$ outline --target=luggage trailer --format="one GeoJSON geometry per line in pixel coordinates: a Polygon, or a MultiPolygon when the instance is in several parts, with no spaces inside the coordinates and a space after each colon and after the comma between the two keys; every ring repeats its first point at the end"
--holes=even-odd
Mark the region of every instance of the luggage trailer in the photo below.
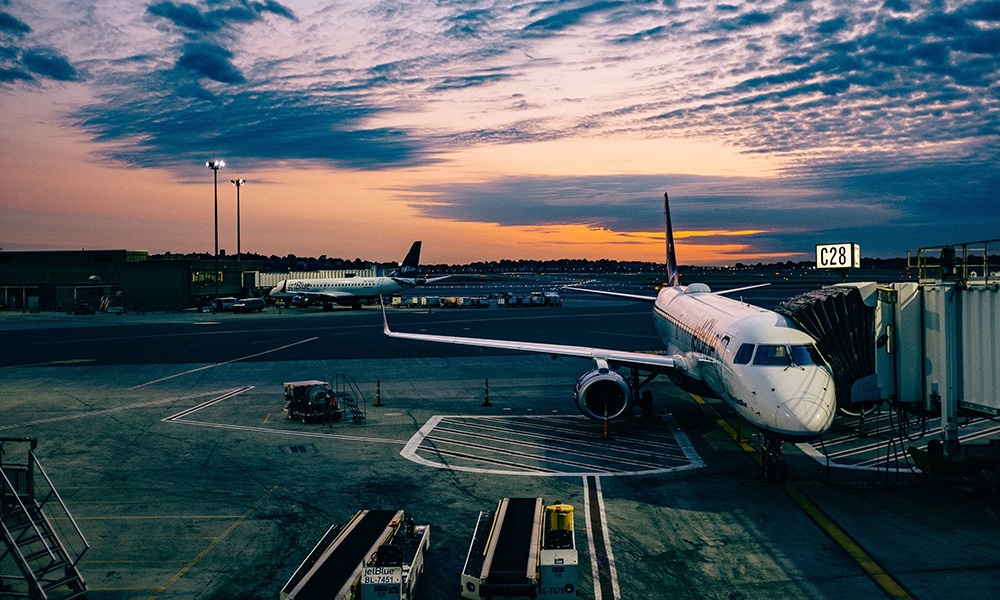
{"type": "Polygon", "coordinates": [[[424,568],[424,553],[429,547],[430,525],[415,525],[411,516],[401,510],[363,510],[356,513],[346,525],[332,525],[281,590],[278,600],[411,600],[424,568]]]}
{"type": "Polygon", "coordinates": [[[541,498],[505,498],[499,502],[495,512],[480,512],[461,578],[461,597],[467,600],[502,600],[548,598],[577,598],[578,560],[572,521],[573,506],[557,504],[546,507],[543,514],[541,498]]]}

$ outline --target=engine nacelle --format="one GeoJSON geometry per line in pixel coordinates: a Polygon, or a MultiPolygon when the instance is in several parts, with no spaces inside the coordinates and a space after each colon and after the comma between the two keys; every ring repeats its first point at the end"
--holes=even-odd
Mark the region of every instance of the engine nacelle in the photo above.
{"type": "Polygon", "coordinates": [[[616,372],[603,365],[598,368],[585,374],[577,380],[575,391],[575,399],[580,412],[590,418],[599,420],[604,418],[613,419],[620,417],[630,407],[631,399],[631,389],[623,377],[616,372]]]}

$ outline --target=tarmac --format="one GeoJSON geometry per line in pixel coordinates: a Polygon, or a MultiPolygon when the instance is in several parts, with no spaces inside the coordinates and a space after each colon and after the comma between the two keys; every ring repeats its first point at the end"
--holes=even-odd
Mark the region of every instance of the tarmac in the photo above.
{"type": "MultiPolygon", "coordinates": [[[[755,456],[733,438],[739,426],[721,403],[691,398],[663,378],[651,382],[655,413],[605,425],[579,416],[571,399],[574,379],[591,368],[587,361],[389,340],[381,335],[382,315],[374,306],[357,311],[275,310],[249,315],[187,313],[74,316],[55,314],[0,313],[0,437],[38,439],[37,455],[91,545],[79,564],[93,599],[272,599],[331,524],[345,522],[360,509],[403,509],[431,527],[431,547],[418,597],[458,599],[460,574],[479,511],[492,510],[503,497],[538,497],[575,506],[581,578],[579,598],[657,599],[662,598],[979,598],[1000,587],[1000,504],[997,496],[961,482],[933,482],[904,469],[830,468],[798,447],[786,446],[792,480],[781,486],[761,481],[755,456]],[[282,382],[340,376],[351,376],[366,397],[366,423],[302,424],[283,415],[282,382]]],[[[647,304],[568,298],[563,308],[390,310],[387,318],[398,330],[531,340],[644,350],[658,350],[647,304]]]]}

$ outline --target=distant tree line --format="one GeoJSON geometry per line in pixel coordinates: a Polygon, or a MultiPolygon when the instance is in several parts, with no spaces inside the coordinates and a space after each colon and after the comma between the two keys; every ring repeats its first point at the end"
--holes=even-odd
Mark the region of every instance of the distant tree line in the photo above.
{"type": "MultiPolygon", "coordinates": [[[[504,259],[496,261],[483,261],[464,264],[437,264],[421,265],[421,270],[432,273],[452,274],[473,273],[481,274],[558,272],[563,273],[638,273],[661,272],[664,268],[663,262],[653,261],[622,261],[607,259],[560,259],[554,260],[504,259]]],[[[323,255],[317,258],[301,257],[291,254],[284,256],[242,253],[243,260],[260,261],[264,272],[316,271],[323,270],[361,270],[371,268],[377,264],[389,268],[399,267],[397,262],[377,263],[360,259],[331,258],[323,255]]],[[[720,270],[755,271],[777,269],[788,271],[810,270],[815,267],[815,261],[779,261],[774,263],[746,263],[738,262],[731,266],[721,267],[681,266],[687,272],[702,272],[720,270]]],[[[907,266],[907,258],[861,258],[861,270],[904,270],[907,266]]],[[[212,260],[211,253],[179,254],[166,253],[149,257],[155,260],[188,259],[212,260]]],[[[235,255],[219,256],[223,260],[235,260],[235,255]]]]}

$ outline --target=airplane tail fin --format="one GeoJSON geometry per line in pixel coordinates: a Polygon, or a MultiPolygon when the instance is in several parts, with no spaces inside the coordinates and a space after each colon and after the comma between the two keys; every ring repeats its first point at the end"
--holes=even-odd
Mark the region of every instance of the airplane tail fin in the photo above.
{"type": "Polygon", "coordinates": [[[418,267],[421,247],[421,241],[415,241],[410,248],[399,269],[397,274],[401,276],[411,275],[415,275],[418,267]]]}
{"type": "Polygon", "coordinates": [[[665,235],[666,241],[666,261],[667,283],[670,287],[679,285],[679,273],[675,253],[675,249],[668,202],[668,194],[664,192],[665,235]]]}

